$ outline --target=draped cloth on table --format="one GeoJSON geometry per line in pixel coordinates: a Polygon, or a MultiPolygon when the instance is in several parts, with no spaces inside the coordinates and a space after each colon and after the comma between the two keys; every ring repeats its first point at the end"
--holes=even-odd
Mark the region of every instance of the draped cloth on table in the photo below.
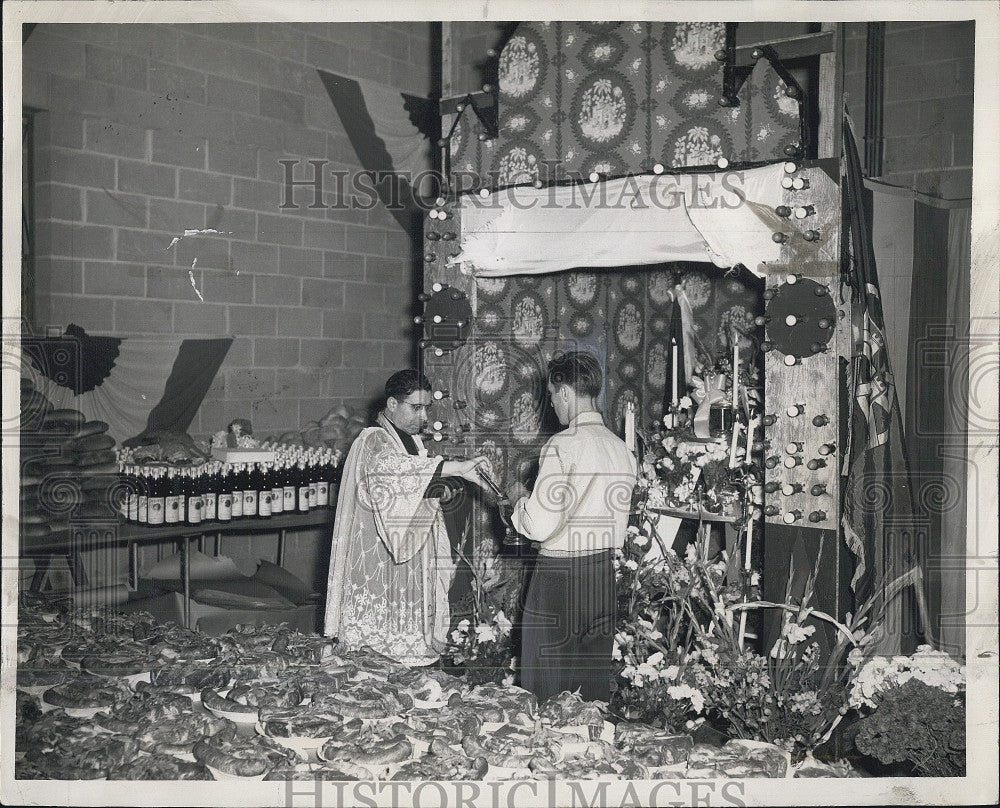
{"type": "Polygon", "coordinates": [[[423,497],[441,458],[409,455],[383,412],[379,417],[378,426],[365,429],[353,443],[344,466],[333,536],[325,618],[325,633],[352,647],[368,646],[405,664],[426,664],[436,660],[445,647],[450,620],[448,592],[455,569],[438,499],[423,497]]]}
{"type": "Polygon", "coordinates": [[[774,164],[746,170],[634,176],[594,183],[540,188],[521,186],[498,190],[485,198],[470,194],[462,198],[461,253],[451,262],[468,264],[479,277],[558,272],[579,267],[616,267],[678,261],[710,262],[726,268],[740,264],[760,275],[759,264],[780,260],[780,245],[773,242],[773,229],[752,208],[768,209],[781,204],[783,164],[774,164]]]}

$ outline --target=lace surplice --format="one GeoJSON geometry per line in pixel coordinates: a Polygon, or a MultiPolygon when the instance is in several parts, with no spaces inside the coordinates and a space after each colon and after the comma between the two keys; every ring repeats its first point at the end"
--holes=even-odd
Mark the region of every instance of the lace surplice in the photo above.
{"type": "Polygon", "coordinates": [[[366,429],[351,448],[344,470],[333,539],[326,611],[326,633],[353,647],[367,646],[407,664],[423,664],[435,660],[444,646],[450,618],[446,594],[455,570],[438,500],[423,497],[440,459],[408,455],[395,436],[381,427],[366,429]]]}

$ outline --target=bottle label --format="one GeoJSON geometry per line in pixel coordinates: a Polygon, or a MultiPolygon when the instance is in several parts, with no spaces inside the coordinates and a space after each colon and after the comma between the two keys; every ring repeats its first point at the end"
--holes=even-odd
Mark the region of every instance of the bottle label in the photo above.
{"type": "Polygon", "coordinates": [[[129,520],[134,522],[139,521],[138,514],[138,500],[139,498],[136,492],[131,492],[128,497],[128,508],[127,517],[129,520]]]}
{"type": "Polygon", "coordinates": [[[162,525],[165,521],[165,502],[163,497],[149,497],[148,502],[148,523],[151,525],[162,525]]]}
{"type": "Polygon", "coordinates": [[[231,512],[232,518],[241,518],[243,515],[243,491],[232,491],[232,501],[231,512]]]}
{"type": "Polygon", "coordinates": [[[137,518],[140,523],[148,523],[148,495],[139,495],[137,506],[137,518]]]}
{"type": "Polygon", "coordinates": [[[231,493],[225,493],[218,496],[218,506],[217,510],[218,514],[218,519],[222,521],[229,521],[232,517],[232,507],[233,497],[231,493]]]}
{"type": "Polygon", "coordinates": [[[179,501],[180,497],[173,495],[166,497],[165,508],[165,524],[176,524],[179,520],[179,501]]]}
{"type": "Polygon", "coordinates": [[[298,490],[298,510],[301,512],[307,512],[309,509],[309,486],[300,486],[298,490]]]}
{"type": "Polygon", "coordinates": [[[187,499],[183,494],[177,497],[178,507],[178,522],[181,523],[186,521],[187,499]]]}
{"type": "Polygon", "coordinates": [[[258,499],[258,509],[260,517],[267,517],[271,516],[272,510],[272,494],[270,489],[260,492],[258,499]]]}
{"type": "Polygon", "coordinates": [[[188,498],[187,509],[188,522],[192,524],[199,524],[202,520],[203,516],[202,512],[203,506],[203,501],[201,495],[193,495],[188,498]]]}
{"type": "Polygon", "coordinates": [[[321,507],[328,506],[329,502],[329,485],[327,481],[319,481],[316,486],[316,505],[321,507]]]}
{"type": "Polygon", "coordinates": [[[204,509],[203,510],[203,519],[207,521],[215,520],[217,517],[217,496],[215,492],[203,494],[204,509]]]}
{"type": "Polygon", "coordinates": [[[317,502],[318,491],[316,482],[311,482],[308,488],[309,492],[308,494],[310,507],[316,507],[318,503],[317,502]]]}
{"type": "Polygon", "coordinates": [[[296,494],[295,488],[291,486],[285,486],[283,489],[283,511],[288,512],[294,511],[296,508],[295,504],[296,494]]]}
{"type": "Polygon", "coordinates": [[[125,519],[129,519],[129,502],[130,496],[127,492],[125,496],[122,500],[118,510],[121,517],[125,519]]]}
{"type": "Polygon", "coordinates": [[[254,491],[245,491],[243,498],[243,517],[252,517],[257,515],[258,495],[257,491],[253,490],[254,491]]]}
{"type": "Polygon", "coordinates": [[[276,487],[272,489],[272,495],[271,510],[272,514],[283,513],[283,507],[284,495],[282,487],[276,487]]]}

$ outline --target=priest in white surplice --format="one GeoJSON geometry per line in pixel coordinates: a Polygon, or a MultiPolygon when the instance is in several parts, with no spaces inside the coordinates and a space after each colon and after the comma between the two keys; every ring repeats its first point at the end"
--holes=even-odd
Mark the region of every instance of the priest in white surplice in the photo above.
{"type": "Polygon", "coordinates": [[[418,435],[427,420],[427,411],[432,402],[431,387],[424,374],[408,369],[391,376],[385,386],[386,404],[373,427],[365,428],[352,445],[343,470],[333,535],[325,617],[325,633],[351,647],[367,646],[402,663],[413,665],[433,664],[445,647],[450,624],[448,592],[455,569],[441,508],[432,483],[446,477],[460,477],[482,486],[476,467],[489,461],[481,457],[458,462],[429,456],[418,435]]]}

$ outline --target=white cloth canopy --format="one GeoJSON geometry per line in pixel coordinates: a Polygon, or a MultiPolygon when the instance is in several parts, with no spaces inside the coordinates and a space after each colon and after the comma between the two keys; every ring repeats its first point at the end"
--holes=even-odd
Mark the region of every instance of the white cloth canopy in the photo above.
{"type": "Polygon", "coordinates": [[[696,173],[633,176],[595,183],[539,188],[520,186],[501,190],[484,197],[472,195],[461,197],[461,252],[451,263],[461,262],[471,267],[473,274],[486,277],[557,272],[574,268],[640,265],[674,261],[707,262],[726,268],[740,264],[760,275],[758,264],[778,261],[781,246],[773,241],[774,207],[782,203],[782,163],[751,169],[696,173]]]}

